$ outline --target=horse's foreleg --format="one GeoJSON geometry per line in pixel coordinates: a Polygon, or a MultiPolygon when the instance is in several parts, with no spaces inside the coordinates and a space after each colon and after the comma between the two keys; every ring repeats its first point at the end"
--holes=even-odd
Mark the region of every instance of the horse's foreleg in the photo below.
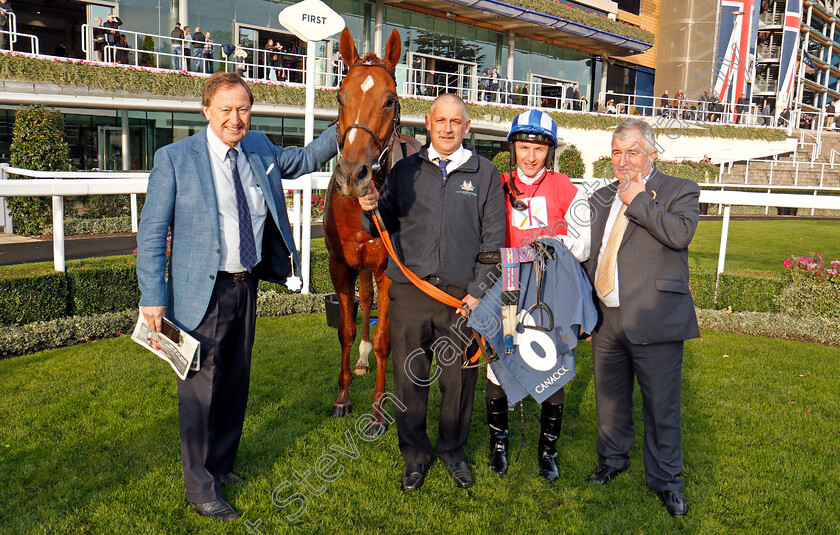
{"type": "Polygon", "coordinates": [[[372,347],[370,340],[370,321],[373,298],[373,278],[371,270],[365,270],[360,273],[359,279],[360,283],[359,296],[363,314],[361,331],[362,337],[359,348],[359,358],[353,370],[356,375],[366,375],[369,371],[369,364],[368,357],[371,351],[372,347]]]}
{"type": "Polygon", "coordinates": [[[385,382],[387,359],[391,351],[389,324],[389,302],[388,291],[391,281],[386,277],[384,268],[376,272],[378,313],[378,320],[376,329],[373,336],[373,348],[377,362],[377,377],[375,390],[373,396],[373,418],[368,430],[368,434],[377,435],[384,433],[387,429],[387,423],[385,417],[385,407],[381,405],[386,401],[383,397],[385,390],[385,382]]]}
{"type": "Polygon", "coordinates": [[[355,287],[356,272],[330,255],[329,265],[331,278],[338,297],[340,312],[340,322],[338,330],[338,336],[341,347],[341,369],[338,380],[339,392],[332,410],[332,416],[343,417],[350,413],[352,409],[349,394],[349,388],[353,377],[350,371],[350,351],[356,335],[356,328],[353,318],[353,307],[355,299],[355,287]]]}

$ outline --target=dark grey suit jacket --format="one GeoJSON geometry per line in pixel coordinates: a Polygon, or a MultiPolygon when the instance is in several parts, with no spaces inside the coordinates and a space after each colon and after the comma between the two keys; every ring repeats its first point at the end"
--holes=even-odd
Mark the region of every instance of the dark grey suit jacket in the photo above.
{"type": "MultiPolygon", "coordinates": [[[[646,184],[646,192],[638,194],[627,208],[626,215],[630,219],[618,252],[618,269],[620,316],[627,337],[631,343],[644,344],[677,341],[700,337],[692,296],[689,289],[688,247],[694,235],[699,217],[699,186],[691,180],[666,175],[656,170],[646,184]]],[[[591,233],[592,252],[585,266],[589,279],[594,283],[600,248],[611,206],[617,192],[617,181],[596,191],[590,199],[595,213],[591,233]]],[[[595,295],[595,305],[604,306],[595,295]]]]}

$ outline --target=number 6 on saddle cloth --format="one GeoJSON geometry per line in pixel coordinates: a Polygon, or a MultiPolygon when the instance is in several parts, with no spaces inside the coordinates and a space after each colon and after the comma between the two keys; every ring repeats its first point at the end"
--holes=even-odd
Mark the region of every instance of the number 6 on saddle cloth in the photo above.
{"type": "Polygon", "coordinates": [[[530,394],[539,402],[544,401],[574,377],[574,352],[580,331],[591,333],[597,320],[597,313],[592,298],[592,287],[581,265],[561,241],[551,238],[541,238],[528,246],[516,249],[501,249],[501,256],[491,253],[482,255],[478,261],[495,263],[501,260],[502,278],[497,280],[471,314],[467,325],[482,335],[498,358],[489,358],[491,368],[505,391],[510,404],[514,404],[530,394]]]}

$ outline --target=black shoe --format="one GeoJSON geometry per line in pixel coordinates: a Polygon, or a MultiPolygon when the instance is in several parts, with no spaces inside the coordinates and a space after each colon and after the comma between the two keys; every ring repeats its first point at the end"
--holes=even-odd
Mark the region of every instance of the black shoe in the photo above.
{"type": "Polygon", "coordinates": [[[626,468],[620,470],[608,465],[600,464],[590,475],[588,479],[591,483],[606,484],[618,475],[626,470],[626,468]]]}
{"type": "Polygon", "coordinates": [[[540,475],[550,483],[559,478],[559,472],[556,463],[557,454],[556,449],[556,443],[561,431],[564,404],[553,405],[543,401],[541,409],[541,431],[538,443],[538,461],[540,469],[540,475]]]}
{"type": "Polygon", "coordinates": [[[487,419],[490,437],[489,458],[488,464],[490,468],[501,476],[507,472],[509,465],[507,454],[508,452],[508,413],[507,398],[487,400],[487,419]]]}
{"type": "Polygon", "coordinates": [[[682,517],[686,515],[688,509],[681,491],[679,490],[666,490],[657,493],[663,503],[671,516],[676,517],[682,517]]]}
{"type": "Polygon", "coordinates": [[[219,477],[221,485],[225,486],[238,484],[243,482],[245,480],[240,476],[234,472],[230,472],[226,474],[221,474],[219,477]]]}
{"type": "Polygon", "coordinates": [[[232,522],[241,517],[224,499],[218,499],[213,501],[204,503],[189,503],[201,516],[232,522]]]}
{"type": "Polygon", "coordinates": [[[430,465],[426,464],[418,464],[406,463],[404,469],[402,476],[402,487],[404,491],[411,491],[419,489],[422,485],[430,465]]]}
{"type": "Polygon", "coordinates": [[[473,484],[473,475],[466,461],[462,460],[446,466],[449,473],[456,485],[461,488],[470,488],[473,484]]]}

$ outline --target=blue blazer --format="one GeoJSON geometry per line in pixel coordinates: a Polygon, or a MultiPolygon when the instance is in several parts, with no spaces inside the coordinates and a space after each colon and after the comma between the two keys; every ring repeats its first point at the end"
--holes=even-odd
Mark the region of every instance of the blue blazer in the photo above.
{"type": "MultiPolygon", "coordinates": [[[[203,318],[210,301],[221,257],[221,245],[217,196],[214,184],[205,128],[193,136],[159,149],[155,155],[155,164],[150,176],[138,234],[137,271],[141,293],[140,306],[166,306],[165,316],[186,331],[193,331],[203,318]],[[167,233],[171,230],[172,237],[168,276],[166,270],[167,233]]],[[[285,205],[282,178],[294,178],[316,171],[336,154],[335,129],[331,127],[304,149],[284,149],[273,145],[263,133],[251,131],[242,139],[240,145],[251,166],[255,179],[265,198],[268,208],[262,246],[262,257],[258,277],[282,284],[294,269],[295,275],[301,272],[285,205]]]]}

